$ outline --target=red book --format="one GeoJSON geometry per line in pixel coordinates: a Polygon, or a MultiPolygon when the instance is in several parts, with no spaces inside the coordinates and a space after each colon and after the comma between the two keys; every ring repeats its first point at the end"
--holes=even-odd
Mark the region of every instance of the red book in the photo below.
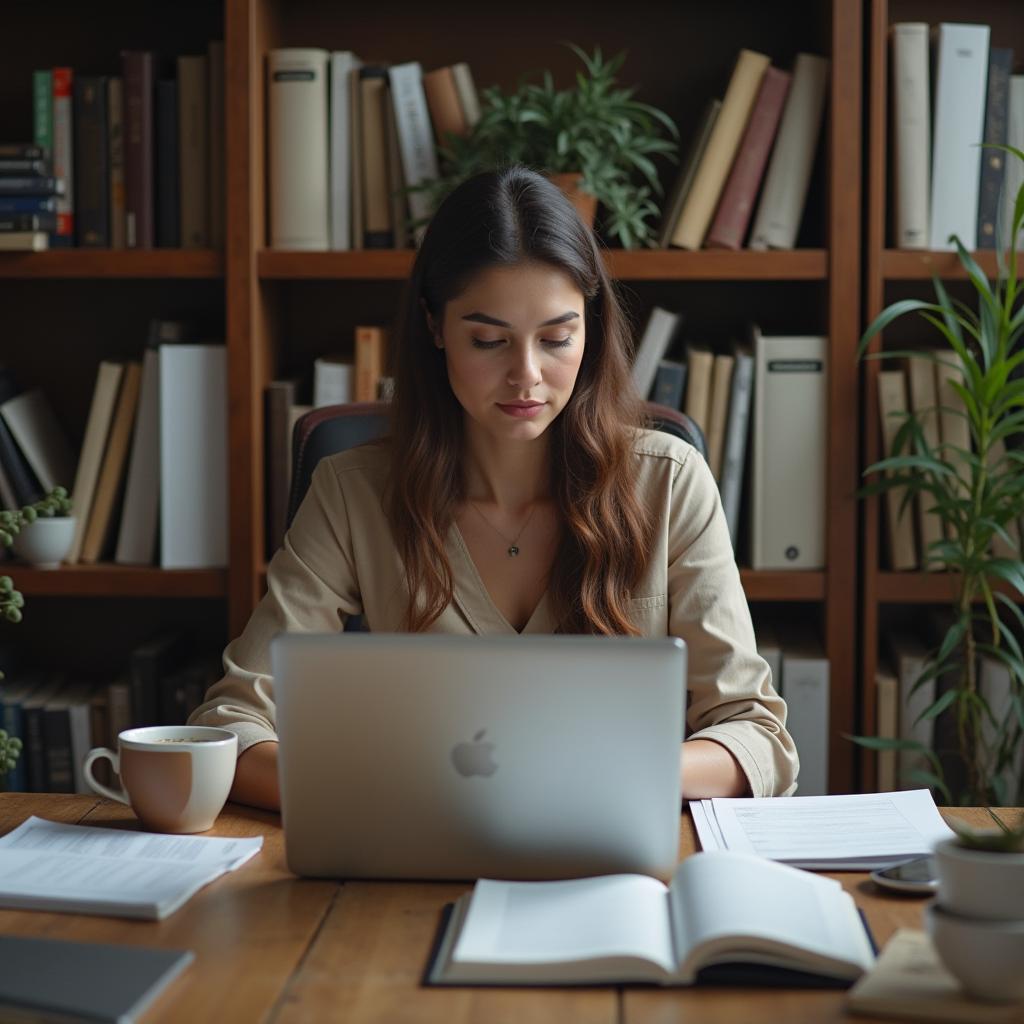
{"type": "Polygon", "coordinates": [[[791,80],[792,74],[770,66],[766,71],[728,179],[724,188],[714,220],[705,242],[705,247],[739,250],[742,246],[753,211],[754,204],[776,133],[791,80]]]}
{"type": "Polygon", "coordinates": [[[155,244],[154,148],[154,57],[150,51],[122,51],[124,105],[124,144],[126,248],[153,248],[155,244]]]}
{"type": "Polygon", "coordinates": [[[65,187],[63,195],[56,198],[57,218],[57,228],[50,241],[54,246],[69,247],[74,244],[75,229],[74,216],[74,189],[72,106],[73,70],[68,67],[54,67],[52,72],[53,118],[53,177],[64,179],[65,187]]]}

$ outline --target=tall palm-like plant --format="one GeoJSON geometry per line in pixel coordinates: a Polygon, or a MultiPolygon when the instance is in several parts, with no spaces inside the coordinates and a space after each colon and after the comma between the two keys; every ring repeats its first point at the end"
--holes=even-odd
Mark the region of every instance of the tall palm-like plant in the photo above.
{"type": "MultiPolygon", "coordinates": [[[[1011,539],[1010,528],[1024,513],[1024,343],[1024,311],[1016,245],[1024,219],[1024,185],[1015,197],[1008,245],[1004,254],[1005,226],[1000,226],[996,279],[991,282],[955,235],[950,238],[977,297],[977,310],[950,297],[938,277],[933,278],[936,301],[900,300],[889,306],[866,328],[857,353],[863,357],[870,340],[900,316],[915,312],[944,337],[949,351],[890,350],[868,354],[868,358],[900,357],[958,362],[963,378],[952,382],[960,407],[941,409],[944,415],[965,417],[970,429],[970,451],[947,442],[930,445],[918,411],[905,413],[889,456],[868,467],[864,474],[878,476],[864,491],[865,495],[905,487],[901,514],[907,514],[915,495],[942,524],[942,535],[923,552],[927,564],[955,573],[957,584],[952,623],[915,684],[920,687],[933,678],[953,679],[922,716],[935,719],[945,711],[956,717],[957,758],[965,779],[963,791],[953,794],[937,753],[913,741],[860,737],[857,742],[878,749],[914,749],[926,757],[932,769],[918,772],[918,780],[939,790],[947,801],[980,805],[1018,803],[1024,798],[1024,780],[1020,776],[1024,735],[1024,659],[1019,638],[1024,632],[1024,616],[1015,598],[1024,596],[1024,571],[1019,542],[1011,539]],[[978,657],[983,654],[998,660],[1010,674],[1009,708],[993,708],[979,688],[978,657]]],[[[997,147],[1023,161],[1024,152],[1010,147],[997,147]]]]}

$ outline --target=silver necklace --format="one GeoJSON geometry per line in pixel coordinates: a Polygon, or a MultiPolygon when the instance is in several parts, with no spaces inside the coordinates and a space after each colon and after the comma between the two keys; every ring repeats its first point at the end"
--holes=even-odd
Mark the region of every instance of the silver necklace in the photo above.
{"type": "Polygon", "coordinates": [[[507,553],[509,557],[515,557],[521,552],[517,542],[524,532],[529,523],[536,508],[536,503],[532,506],[529,514],[523,525],[515,536],[511,541],[499,530],[491,522],[471,499],[467,499],[472,508],[476,510],[478,514],[489,527],[497,533],[508,546],[507,553]]]}

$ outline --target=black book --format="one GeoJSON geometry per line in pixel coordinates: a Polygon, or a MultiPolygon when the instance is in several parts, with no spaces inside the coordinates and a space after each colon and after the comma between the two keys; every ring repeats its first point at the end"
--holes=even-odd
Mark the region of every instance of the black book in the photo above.
{"type": "MultiPolygon", "coordinates": [[[[1007,159],[1012,159],[1005,151],[982,147],[981,152],[977,238],[977,249],[995,249],[997,243],[996,230],[1007,159]]],[[[991,48],[989,55],[988,80],[984,128],[984,143],[1006,145],[1007,137],[1009,85],[1013,62],[1013,50],[1009,48],[991,48]]]]}
{"type": "Polygon", "coordinates": [[[56,195],[61,196],[65,195],[66,186],[65,179],[46,175],[28,175],[24,176],[0,176],[0,196],[25,197],[47,197],[56,195]]]}
{"type": "Polygon", "coordinates": [[[57,218],[56,213],[0,213],[0,232],[40,231],[51,232],[56,232],[57,218]]]}
{"type": "Polygon", "coordinates": [[[174,669],[186,651],[186,635],[178,631],[170,631],[159,635],[131,652],[129,666],[133,723],[135,727],[157,725],[160,721],[159,695],[162,677],[174,669]]]}
{"type": "Polygon", "coordinates": [[[0,176],[32,176],[37,175],[48,176],[53,174],[52,163],[49,159],[43,158],[0,157],[0,176]]]}
{"type": "MultiPolygon", "coordinates": [[[[2,416],[0,416],[0,462],[19,506],[31,504],[41,499],[44,495],[43,489],[15,440],[2,416]]],[[[22,392],[18,385],[12,372],[4,367],[0,367],[0,406],[22,392]]]]}
{"type": "Polygon", "coordinates": [[[109,76],[76,76],[74,80],[74,124],[75,210],[76,240],[79,247],[108,248],[110,244],[109,136],[108,93],[109,76]]]}
{"type": "Polygon", "coordinates": [[[0,159],[43,159],[49,155],[43,147],[36,144],[18,143],[0,143],[0,159]]]}
{"type": "Polygon", "coordinates": [[[156,95],[156,243],[159,248],[177,248],[181,246],[180,227],[180,192],[178,82],[172,79],[163,79],[157,82],[156,95]]]}
{"type": "Polygon", "coordinates": [[[26,789],[30,792],[48,792],[48,777],[44,730],[44,706],[49,699],[54,696],[61,684],[60,680],[51,676],[41,680],[37,687],[22,701],[22,718],[24,730],[22,757],[26,773],[26,789]]]}

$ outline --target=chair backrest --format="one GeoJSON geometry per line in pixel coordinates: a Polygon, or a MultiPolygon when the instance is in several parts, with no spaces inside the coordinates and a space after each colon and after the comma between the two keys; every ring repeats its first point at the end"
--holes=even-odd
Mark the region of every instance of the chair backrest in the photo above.
{"type": "MultiPolygon", "coordinates": [[[[292,442],[292,471],[287,522],[290,524],[309,486],[313,470],[321,458],[375,439],[385,434],[388,422],[387,405],[384,401],[334,405],[315,408],[298,419],[294,428],[292,442]]],[[[687,442],[706,458],[707,454],[704,435],[697,423],[684,413],[666,406],[648,402],[645,406],[649,420],[654,428],[676,436],[687,442]]]]}

